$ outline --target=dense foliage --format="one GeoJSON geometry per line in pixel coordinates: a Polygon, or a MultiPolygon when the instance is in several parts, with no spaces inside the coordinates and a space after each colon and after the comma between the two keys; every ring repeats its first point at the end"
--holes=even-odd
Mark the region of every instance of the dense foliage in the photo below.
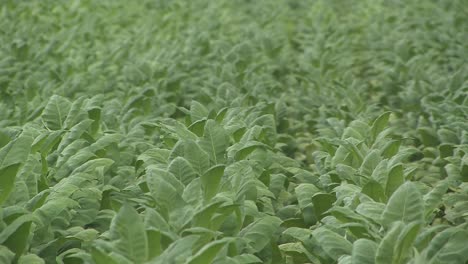
{"type": "Polygon", "coordinates": [[[123,263],[186,264],[237,263],[450,264],[468,263],[468,18],[467,0],[361,0],[236,0],[196,1],[158,0],[130,1],[118,0],[30,1],[2,0],[0,7],[0,255],[0,263],[123,263]]]}

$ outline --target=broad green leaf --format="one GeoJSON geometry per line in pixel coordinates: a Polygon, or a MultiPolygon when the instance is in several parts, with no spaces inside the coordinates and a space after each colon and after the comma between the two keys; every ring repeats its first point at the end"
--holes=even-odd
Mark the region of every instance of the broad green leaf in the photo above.
{"type": "Polygon", "coordinates": [[[378,134],[384,130],[387,125],[391,112],[385,112],[375,119],[372,125],[371,130],[371,135],[374,140],[377,138],[378,134]]]}
{"type": "Polygon", "coordinates": [[[18,260],[18,264],[45,264],[45,261],[41,258],[38,256],[34,254],[29,254],[21,256],[18,260]]]}
{"type": "Polygon", "coordinates": [[[67,117],[70,106],[70,102],[65,98],[57,95],[53,95],[49,100],[46,106],[43,111],[41,118],[46,127],[51,130],[58,130],[63,129],[63,125],[67,117]]]}
{"type": "Polygon", "coordinates": [[[401,232],[398,238],[398,242],[396,248],[395,247],[396,262],[398,263],[407,262],[407,260],[409,256],[413,251],[413,244],[418,234],[421,227],[421,223],[415,222],[414,222],[405,226],[403,230],[401,232]]]}
{"type": "Polygon", "coordinates": [[[294,263],[306,263],[310,261],[317,261],[317,259],[311,254],[306,250],[302,243],[298,242],[294,243],[287,243],[279,245],[279,248],[282,253],[288,256],[292,259],[294,263]]]}
{"type": "Polygon", "coordinates": [[[173,243],[159,256],[150,263],[156,264],[177,263],[184,263],[192,254],[192,249],[195,245],[198,240],[199,240],[199,236],[195,235],[190,235],[177,240],[173,243]]]}
{"type": "Polygon", "coordinates": [[[415,243],[415,248],[420,252],[422,252],[424,248],[426,248],[428,244],[432,241],[433,237],[442,231],[443,231],[449,227],[448,225],[437,225],[430,227],[426,227],[426,228],[421,230],[421,231],[416,238],[415,243]]]}
{"type": "Polygon", "coordinates": [[[377,181],[382,186],[386,186],[387,181],[389,172],[388,164],[388,160],[386,159],[382,160],[381,160],[372,173],[371,178],[372,179],[375,181],[377,181]]]}
{"type": "Polygon", "coordinates": [[[389,197],[404,183],[405,179],[404,174],[403,167],[400,163],[399,165],[393,166],[390,170],[388,174],[388,178],[386,184],[385,193],[387,197],[389,197]]]}
{"type": "Polygon", "coordinates": [[[362,193],[363,193],[367,195],[377,202],[385,202],[387,199],[385,195],[385,192],[382,186],[377,181],[371,180],[367,182],[362,189],[362,193]]]}
{"type": "Polygon", "coordinates": [[[210,166],[210,160],[209,156],[195,141],[191,140],[186,140],[182,141],[179,141],[176,146],[175,145],[170,156],[174,158],[180,156],[184,157],[188,161],[198,174],[203,175],[210,166]]]}
{"type": "Polygon", "coordinates": [[[309,183],[303,183],[298,185],[295,189],[295,191],[299,205],[301,209],[304,209],[309,206],[312,205],[312,196],[313,196],[321,191],[314,185],[309,183]]]}
{"type": "Polygon", "coordinates": [[[378,150],[372,150],[372,151],[368,153],[363,162],[360,168],[360,173],[366,176],[370,177],[372,174],[374,170],[381,161],[381,159],[380,154],[378,150]]]}
{"type": "Polygon", "coordinates": [[[146,230],[146,234],[148,241],[148,259],[150,260],[158,256],[162,253],[163,249],[161,244],[161,232],[157,230],[146,230]]]}
{"type": "Polygon", "coordinates": [[[203,120],[199,120],[191,124],[188,128],[188,129],[199,137],[201,137],[203,136],[205,124],[207,123],[207,120],[205,119],[201,119],[203,120]]]}
{"type": "MultiPolygon", "coordinates": [[[[252,254],[244,254],[236,256],[235,256],[229,259],[234,261],[232,263],[234,264],[246,264],[259,263],[263,263],[263,261],[256,256],[252,254]]],[[[220,262],[220,264],[222,263],[224,262],[220,262]]]]}
{"type": "Polygon", "coordinates": [[[270,241],[275,239],[276,233],[282,221],[278,218],[273,216],[266,216],[249,225],[240,231],[239,236],[245,238],[249,243],[252,248],[257,252],[261,250],[267,246],[270,242],[270,241]]]}
{"type": "Polygon", "coordinates": [[[377,249],[376,254],[375,263],[378,264],[399,263],[394,261],[398,258],[397,257],[396,248],[399,241],[398,240],[400,234],[404,226],[403,222],[395,222],[385,235],[381,241],[377,249]]]}
{"type": "Polygon", "coordinates": [[[184,187],[180,181],[171,173],[167,171],[155,167],[151,167],[147,170],[146,177],[146,181],[152,195],[156,200],[159,204],[166,206],[167,209],[172,208],[182,201],[181,195],[183,194],[184,187]]]}
{"type": "Polygon", "coordinates": [[[62,126],[66,129],[70,129],[81,121],[82,123],[82,120],[86,119],[87,115],[83,108],[83,104],[85,99],[85,97],[80,97],[72,102],[70,109],[62,126]]]}
{"type": "Polygon", "coordinates": [[[224,129],[220,125],[216,123],[216,121],[210,119],[206,123],[204,130],[203,139],[199,143],[202,148],[209,154],[212,161],[216,164],[221,164],[225,162],[225,153],[227,148],[229,144],[229,139],[224,129]]]}
{"type": "Polygon", "coordinates": [[[196,134],[192,133],[187,127],[178,121],[173,119],[164,119],[160,125],[161,125],[163,129],[172,134],[173,134],[182,140],[195,140],[198,138],[196,134]]]}
{"type": "Polygon", "coordinates": [[[403,221],[404,223],[408,223],[418,221],[422,222],[424,219],[424,205],[421,193],[419,191],[415,186],[414,183],[406,182],[397,189],[390,198],[388,202],[382,215],[382,223],[386,228],[390,227],[392,223],[399,221],[403,221]]]}
{"type": "Polygon", "coordinates": [[[324,217],[328,215],[327,211],[331,208],[332,208],[333,204],[336,200],[336,195],[332,194],[324,193],[318,193],[312,196],[312,202],[314,206],[314,209],[315,215],[318,220],[322,220],[324,217]]]}
{"type": "Polygon", "coordinates": [[[150,165],[151,164],[157,164],[161,163],[163,164],[167,163],[168,159],[169,159],[170,151],[165,149],[155,148],[151,148],[146,151],[137,157],[137,160],[142,162],[146,164],[146,166],[150,165]]]}
{"type": "Polygon", "coordinates": [[[436,146],[441,143],[440,142],[435,131],[431,128],[427,127],[421,127],[417,129],[417,131],[419,134],[423,144],[426,146],[436,146]]]}
{"type": "Polygon", "coordinates": [[[12,141],[5,146],[0,150],[0,169],[10,166],[10,165],[22,163],[26,161],[30,152],[33,141],[33,139],[30,135],[26,135],[24,131],[18,138],[12,141]]]}
{"type": "Polygon", "coordinates": [[[207,171],[201,176],[201,182],[204,194],[204,197],[207,201],[214,197],[218,191],[219,186],[222,176],[223,178],[225,166],[223,165],[218,165],[211,168],[207,171]]]}
{"type": "Polygon", "coordinates": [[[187,264],[199,264],[212,263],[213,260],[221,249],[228,243],[233,239],[230,238],[225,238],[220,240],[216,240],[207,244],[201,248],[198,252],[186,261],[187,264]]]}
{"type": "Polygon", "coordinates": [[[77,124],[70,128],[70,130],[62,139],[57,148],[57,152],[61,153],[70,145],[75,142],[82,137],[82,136],[91,125],[93,121],[89,119],[86,119],[81,121],[77,124]]]}
{"type": "Polygon", "coordinates": [[[106,253],[97,248],[93,248],[91,251],[92,258],[95,263],[98,264],[120,264],[117,261],[106,253]]]}
{"type": "Polygon", "coordinates": [[[93,153],[95,153],[100,150],[102,150],[106,148],[110,145],[112,144],[119,143],[124,137],[120,134],[115,133],[113,134],[106,134],[102,136],[97,140],[89,146],[89,150],[93,153]]]}
{"type": "Polygon", "coordinates": [[[51,133],[50,133],[46,140],[45,140],[41,146],[40,151],[41,154],[45,156],[49,154],[52,149],[61,141],[63,135],[63,131],[55,131],[51,133]]]}
{"type": "Polygon", "coordinates": [[[15,256],[15,253],[11,252],[8,248],[2,245],[0,245],[0,263],[5,263],[5,264],[9,263],[13,263],[13,260],[15,256]]]}
{"type": "Polygon", "coordinates": [[[343,255],[350,255],[352,252],[352,244],[344,238],[336,233],[330,230],[325,227],[319,227],[312,232],[313,235],[317,240],[320,246],[325,252],[327,255],[336,261],[343,255]]]}
{"type": "Polygon", "coordinates": [[[145,211],[145,219],[144,221],[146,229],[154,229],[164,231],[169,231],[170,229],[169,225],[167,222],[160,213],[152,208],[146,208],[145,211]]]}
{"type": "Polygon", "coordinates": [[[33,212],[34,216],[38,218],[40,226],[43,227],[48,225],[67,208],[72,208],[80,206],[77,202],[69,198],[61,196],[57,196],[53,199],[49,199],[54,196],[48,196],[46,202],[40,207],[33,212]]]}
{"type": "Polygon", "coordinates": [[[194,100],[192,100],[190,109],[190,113],[191,121],[192,123],[207,117],[208,115],[208,109],[200,103],[194,100]]]}
{"type": "Polygon", "coordinates": [[[359,239],[353,243],[352,254],[352,259],[351,263],[354,264],[374,264],[375,262],[375,256],[377,249],[377,245],[374,241],[366,239],[359,239]]]}
{"type": "Polygon", "coordinates": [[[253,123],[262,127],[262,133],[261,140],[259,140],[269,146],[274,147],[277,141],[276,125],[275,118],[273,114],[267,114],[259,117],[253,121],[253,123]]]}
{"type": "Polygon", "coordinates": [[[357,208],[356,207],[356,212],[378,223],[382,223],[382,214],[385,209],[385,204],[381,203],[373,202],[366,202],[359,204],[357,208]]]}
{"type": "Polygon", "coordinates": [[[21,216],[20,216],[14,220],[5,228],[0,232],[0,243],[8,247],[17,254],[21,255],[22,247],[24,247],[26,239],[29,234],[29,230],[30,224],[36,219],[30,214],[26,214],[21,216]]]}
{"type": "Polygon", "coordinates": [[[197,177],[197,174],[188,161],[182,157],[176,157],[169,165],[168,170],[181,182],[185,185],[187,185],[193,180],[197,177]]]}
{"type": "Polygon", "coordinates": [[[95,173],[96,170],[99,169],[107,170],[114,162],[113,160],[105,158],[98,158],[100,159],[95,159],[88,161],[82,165],[73,170],[71,174],[84,173],[95,173]]]}
{"type": "Polygon", "coordinates": [[[381,155],[386,158],[390,158],[397,154],[400,148],[401,142],[400,140],[389,140],[381,149],[381,155]]]}
{"type": "Polygon", "coordinates": [[[211,221],[213,217],[217,212],[220,207],[223,203],[222,201],[218,201],[207,205],[203,207],[197,211],[193,218],[193,225],[195,226],[207,228],[211,228],[212,224],[212,221],[211,221]]]}
{"type": "Polygon", "coordinates": [[[244,160],[246,157],[257,149],[260,148],[268,149],[268,146],[262,143],[258,142],[250,142],[246,144],[239,149],[237,151],[234,156],[235,160],[239,161],[240,160],[244,160]]]}
{"type": "Polygon", "coordinates": [[[464,230],[457,227],[452,227],[443,231],[438,234],[433,238],[428,246],[423,252],[425,256],[430,262],[435,264],[450,263],[465,263],[468,259],[468,245],[466,242],[468,238],[468,232],[464,230]]]}
{"type": "Polygon", "coordinates": [[[15,181],[16,175],[20,166],[20,164],[14,164],[0,169],[0,206],[5,201],[13,190],[15,181]]]}
{"type": "Polygon", "coordinates": [[[137,211],[127,204],[124,204],[111,222],[110,229],[111,236],[116,239],[115,246],[115,250],[127,258],[137,263],[142,263],[148,259],[148,246],[146,232],[141,218],[137,211]]]}
{"type": "Polygon", "coordinates": [[[426,217],[430,216],[437,207],[442,203],[444,194],[447,192],[449,186],[448,181],[443,180],[443,181],[438,182],[429,193],[425,194],[423,198],[424,202],[425,213],[426,217]]]}
{"type": "MultiPolygon", "coordinates": [[[[16,229],[14,233],[9,236],[7,240],[2,243],[6,246],[11,250],[18,256],[21,256],[26,249],[28,245],[28,240],[30,235],[31,225],[33,219],[28,214],[26,219],[17,218],[23,223],[16,229]]],[[[12,225],[8,226],[4,231],[10,229],[8,228],[17,226],[17,222],[15,220],[12,225]]],[[[3,240],[3,231],[0,235],[0,239],[3,240]]]]}

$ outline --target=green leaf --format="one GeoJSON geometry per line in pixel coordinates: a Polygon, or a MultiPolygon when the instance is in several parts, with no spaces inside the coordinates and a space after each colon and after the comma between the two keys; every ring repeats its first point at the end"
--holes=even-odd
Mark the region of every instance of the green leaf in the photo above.
{"type": "Polygon", "coordinates": [[[391,112],[385,112],[375,119],[372,125],[371,130],[371,135],[374,140],[377,138],[378,134],[384,130],[388,123],[389,118],[391,114],[391,112]]]}
{"type": "Polygon", "coordinates": [[[211,159],[215,164],[219,164],[224,163],[226,159],[225,154],[226,150],[229,145],[229,138],[223,127],[216,123],[216,121],[210,119],[206,123],[204,130],[203,139],[199,143],[202,148],[209,154],[211,159]]]}
{"type": "Polygon", "coordinates": [[[309,183],[300,183],[295,189],[295,193],[297,197],[298,202],[301,209],[304,209],[309,206],[312,205],[312,196],[313,196],[321,191],[314,185],[309,183]]]}
{"type": "Polygon", "coordinates": [[[43,111],[41,118],[47,128],[51,130],[59,130],[64,128],[63,125],[67,117],[68,112],[70,108],[70,102],[63,97],[57,95],[53,95],[49,100],[46,106],[43,111]]]}
{"type": "MultiPolygon", "coordinates": [[[[28,254],[20,257],[18,261],[18,264],[45,264],[45,261],[41,258],[38,256],[34,254],[28,254]]],[[[1,256],[1,252],[0,254],[1,256]]]]}
{"type": "Polygon", "coordinates": [[[218,191],[219,186],[221,179],[222,178],[224,174],[225,166],[223,165],[216,165],[208,170],[208,171],[201,176],[201,182],[204,194],[204,197],[207,201],[214,197],[218,191]]]}
{"type": "Polygon", "coordinates": [[[362,193],[363,193],[367,195],[377,202],[385,202],[387,199],[385,195],[383,187],[377,181],[371,180],[362,188],[362,193]]]}
{"type": "Polygon", "coordinates": [[[266,247],[274,238],[275,240],[275,234],[279,227],[282,221],[278,218],[273,216],[266,216],[259,219],[249,225],[240,231],[239,236],[245,238],[249,243],[255,252],[259,251],[266,247]]]}
{"type": "Polygon", "coordinates": [[[395,250],[398,242],[398,238],[404,226],[403,222],[396,222],[391,228],[385,235],[381,241],[377,249],[375,263],[379,264],[398,263],[394,261],[397,258],[395,250]]]}
{"type": "Polygon", "coordinates": [[[391,168],[388,174],[388,177],[386,185],[385,193],[387,197],[389,197],[403,184],[405,179],[404,175],[403,166],[400,164],[391,168]]]}
{"type": "Polygon", "coordinates": [[[449,227],[448,225],[435,225],[435,226],[423,228],[420,233],[417,237],[415,243],[415,248],[419,251],[417,252],[422,252],[432,240],[434,237],[436,235],[442,231],[443,231],[449,227]]]}
{"type": "Polygon", "coordinates": [[[400,148],[401,142],[400,140],[389,140],[381,149],[381,155],[385,158],[390,158],[397,154],[400,148]]]}
{"type": "Polygon", "coordinates": [[[391,224],[398,221],[402,221],[405,223],[409,223],[414,221],[418,221],[422,222],[424,219],[424,205],[421,193],[419,191],[415,186],[414,183],[406,182],[397,189],[390,198],[388,202],[382,215],[382,223],[384,227],[389,228],[391,224]]]}
{"type": "Polygon", "coordinates": [[[152,208],[146,208],[145,213],[145,225],[147,229],[154,229],[164,231],[170,231],[170,228],[167,222],[160,213],[152,208]]]}
{"type": "Polygon", "coordinates": [[[294,243],[287,243],[279,245],[279,248],[282,253],[292,258],[293,263],[305,263],[317,261],[317,259],[311,254],[306,250],[302,243],[298,242],[294,243]]]}
{"type": "Polygon", "coordinates": [[[6,263],[4,264],[13,263],[14,256],[16,255],[12,252],[6,247],[2,245],[0,245],[0,263],[6,263]]]}
{"type": "Polygon", "coordinates": [[[208,228],[211,228],[212,224],[212,218],[217,211],[223,203],[222,201],[216,201],[218,202],[213,202],[199,209],[196,213],[193,218],[193,226],[208,228]]]}
{"type": "Polygon", "coordinates": [[[165,206],[167,209],[174,208],[174,206],[178,206],[178,203],[182,202],[181,194],[183,193],[184,187],[180,181],[171,173],[167,171],[154,167],[148,167],[146,175],[146,181],[152,195],[158,203],[165,206]]]}
{"type": "Polygon", "coordinates": [[[195,245],[198,240],[199,240],[199,236],[195,235],[190,235],[185,237],[184,237],[177,240],[168,247],[160,256],[155,259],[152,263],[156,264],[177,263],[184,263],[192,254],[192,249],[195,245]]]}
{"type": "Polygon", "coordinates": [[[417,129],[417,131],[419,134],[423,144],[426,146],[436,146],[440,144],[440,142],[436,133],[434,129],[427,127],[421,127],[417,129]]]}
{"type": "Polygon", "coordinates": [[[33,141],[33,138],[23,132],[18,138],[12,141],[5,146],[0,150],[0,169],[10,166],[10,165],[22,163],[26,161],[30,152],[33,141]]]}
{"type": "Polygon", "coordinates": [[[158,256],[162,253],[163,250],[161,240],[161,232],[157,230],[146,230],[146,234],[148,239],[148,259],[150,260],[158,256]]]}
{"type": "Polygon", "coordinates": [[[69,129],[71,128],[81,121],[85,120],[87,116],[85,111],[84,110],[83,104],[85,99],[85,97],[80,97],[72,102],[71,106],[66,118],[63,124],[64,129],[69,129]]]}
{"type": "Polygon", "coordinates": [[[119,264],[117,261],[106,253],[96,248],[92,248],[91,252],[92,258],[96,264],[119,264]]]}
{"type": "Polygon", "coordinates": [[[315,215],[318,220],[322,220],[325,216],[329,215],[329,213],[325,213],[331,208],[332,208],[333,204],[336,200],[336,195],[332,194],[324,193],[318,193],[312,196],[312,202],[314,206],[314,209],[315,215]]]}
{"type": "Polygon", "coordinates": [[[46,202],[40,207],[34,211],[33,215],[39,219],[39,223],[41,227],[47,226],[61,213],[68,208],[78,207],[80,205],[75,201],[66,197],[61,197],[57,195],[55,199],[49,199],[53,196],[48,196],[46,202]]]}
{"type": "Polygon", "coordinates": [[[201,119],[203,120],[199,120],[191,124],[188,128],[188,129],[199,137],[201,137],[203,136],[205,124],[207,123],[207,120],[205,119],[201,119]]]}
{"type": "Polygon", "coordinates": [[[62,153],[66,147],[67,147],[82,137],[82,136],[91,125],[93,121],[89,119],[86,119],[81,121],[77,124],[70,128],[70,130],[62,139],[58,147],[57,148],[58,153],[62,153]]]}
{"type": "Polygon", "coordinates": [[[224,239],[212,241],[204,246],[193,256],[186,261],[186,264],[201,264],[212,263],[213,260],[221,249],[228,243],[233,240],[231,239],[233,238],[224,238],[224,239]]]}
{"type": "Polygon", "coordinates": [[[381,159],[380,154],[378,150],[372,150],[372,151],[368,153],[363,162],[360,168],[360,173],[363,175],[370,177],[372,174],[374,170],[381,161],[381,159]]]}
{"type": "Polygon", "coordinates": [[[57,143],[61,141],[63,135],[63,131],[55,131],[51,133],[50,133],[46,139],[41,146],[40,151],[41,154],[45,156],[49,154],[49,153],[57,144],[57,143]]]}
{"type": "Polygon", "coordinates": [[[80,166],[74,169],[71,174],[84,173],[91,173],[89,174],[95,173],[95,171],[99,169],[103,169],[105,172],[114,162],[114,161],[110,159],[106,158],[98,158],[100,159],[95,159],[88,161],[80,166]]]}
{"type": "Polygon", "coordinates": [[[177,157],[169,163],[168,171],[170,172],[181,182],[185,185],[187,185],[193,180],[197,177],[197,174],[193,168],[190,164],[185,158],[181,157],[177,157]]]}
{"type": "Polygon", "coordinates": [[[148,259],[148,246],[146,232],[141,218],[137,211],[127,204],[124,204],[112,221],[110,227],[110,233],[113,238],[116,239],[115,244],[115,250],[130,260],[136,263],[142,263],[148,259]]]}
{"type": "Polygon", "coordinates": [[[243,160],[250,154],[254,151],[259,148],[268,149],[268,146],[262,143],[253,141],[254,142],[249,142],[243,146],[239,149],[237,151],[234,156],[235,160],[238,161],[243,160]]]}
{"type": "Polygon", "coordinates": [[[352,264],[374,264],[375,262],[375,257],[377,249],[377,245],[374,241],[366,239],[359,239],[353,243],[352,255],[352,264]]]}
{"type": "Polygon", "coordinates": [[[2,233],[0,233],[0,239],[1,243],[6,246],[18,256],[21,256],[26,249],[28,244],[29,234],[30,236],[31,224],[34,218],[30,214],[24,215],[19,217],[4,229],[2,233]],[[14,230],[14,232],[10,234],[6,240],[4,240],[4,237],[14,230]]]}
{"type": "Polygon", "coordinates": [[[24,249],[26,239],[29,234],[29,228],[32,221],[34,221],[34,217],[30,214],[25,214],[17,218],[5,228],[1,231],[0,236],[0,244],[3,244],[10,248],[12,251],[20,255],[22,250],[24,249]]]}
{"type": "Polygon", "coordinates": [[[468,233],[467,231],[457,227],[452,227],[443,231],[438,234],[433,238],[428,246],[423,252],[423,253],[430,262],[430,263],[439,264],[448,263],[452,264],[461,263],[466,263],[468,260],[468,244],[465,242],[468,241],[468,233]]]}
{"type": "Polygon", "coordinates": [[[407,262],[407,260],[410,254],[413,250],[413,244],[418,234],[421,227],[421,223],[415,222],[414,222],[405,226],[403,230],[401,231],[397,241],[398,241],[395,250],[396,259],[396,263],[402,263],[407,262]]]}
{"type": "Polygon", "coordinates": [[[194,100],[193,99],[191,103],[190,112],[191,122],[193,123],[197,121],[207,117],[208,115],[208,109],[200,103],[194,100]]]}
{"type": "Polygon", "coordinates": [[[357,208],[356,207],[356,212],[378,223],[382,223],[382,214],[385,209],[385,204],[381,203],[373,202],[366,202],[359,204],[357,208]]]}
{"type": "Polygon", "coordinates": [[[319,244],[328,256],[336,261],[343,255],[350,255],[352,252],[352,244],[344,238],[336,233],[324,227],[319,227],[312,232],[313,235],[317,240],[319,244]]]}
{"type": "Polygon", "coordinates": [[[4,204],[3,203],[8,197],[13,190],[14,188],[15,179],[20,166],[20,164],[15,164],[4,168],[0,169],[0,205],[4,204]]]}
{"type": "Polygon", "coordinates": [[[443,197],[444,195],[447,191],[449,187],[449,182],[445,180],[441,180],[443,181],[440,181],[435,185],[431,191],[424,195],[423,199],[424,201],[425,213],[426,217],[429,217],[433,212],[443,201],[443,197]]]}
{"type": "Polygon", "coordinates": [[[185,150],[184,156],[191,164],[194,169],[201,175],[209,168],[210,164],[209,160],[209,156],[206,152],[202,150],[198,144],[193,141],[189,140],[188,140],[184,146],[185,150]]]}

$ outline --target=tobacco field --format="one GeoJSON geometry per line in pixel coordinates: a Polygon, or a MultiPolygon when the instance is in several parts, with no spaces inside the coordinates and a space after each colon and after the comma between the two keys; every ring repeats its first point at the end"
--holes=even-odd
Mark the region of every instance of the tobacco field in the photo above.
{"type": "Polygon", "coordinates": [[[0,9],[0,263],[39,264],[45,263],[86,264],[256,264],[336,263],[343,264],[468,264],[468,1],[464,0],[363,0],[359,1],[333,0],[145,0],[135,1],[113,0],[1,0],[0,9]]]}

